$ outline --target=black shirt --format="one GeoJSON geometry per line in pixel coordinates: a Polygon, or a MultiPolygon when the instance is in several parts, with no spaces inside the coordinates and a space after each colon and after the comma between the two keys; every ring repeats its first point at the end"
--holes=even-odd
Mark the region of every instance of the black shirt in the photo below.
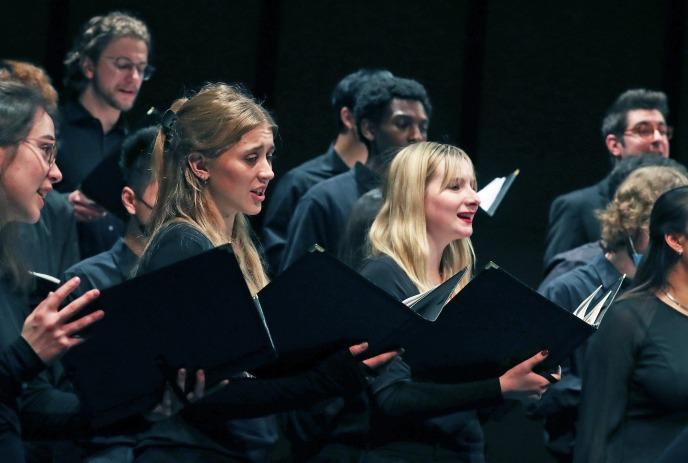
{"type": "MultiPolygon", "coordinates": [[[[78,101],[69,101],[61,108],[58,135],[59,152],[57,162],[63,174],[63,180],[55,186],[57,190],[66,193],[77,190],[84,179],[98,164],[110,155],[118,155],[128,130],[122,116],[108,133],[104,134],[100,121],[93,117],[78,101]]],[[[91,222],[78,224],[81,257],[86,258],[107,250],[112,246],[118,237],[122,236],[124,228],[122,221],[112,214],[107,214],[104,218],[91,222]]]]}
{"type": "MultiPolygon", "coordinates": [[[[484,438],[476,410],[470,408],[496,404],[501,401],[501,392],[498,380],[494,379],[460,384],[442,384],[420,383],[412,381],[410,367],[399,358],[388,367],[372,385],[376,405],[384,412],[373,431],[373,435],[385,434],[391,442],[416,441],[437,444],[456,453],[457,461],[484,462],[484,438]]],[[[419,293],[416,286],[396,262],[388,256],[383,255],[367,259],[361,270],[361,274],[399,300],[403,300],[419,293]]],[[[386,451],[393,452],[394,446],[387,445],[386,451]]],[[[422,461],[418,455],[412,461],[422,461]]]]}
{"type": "Polygon", "coordinates": [[[334,254],[338,252],[338,246],[352,208],[357,199],[380,184],[380,176],[361,163],[357,163],[353,169],[317,184],[308,191],[300,200],[289,225],[287,242],[282,262],[281,269],[285,269],[311,248],[314,244],[318,244],[334,254]]]}
{"type": "Polygon", "coordinates": [[[66,270],[64,274],[63,281],[67,281],[74,276],[80,277],[81,281],[80,286],[71,294],[74,298],[78,297],[91,289],[104,289],[122,283],[130,277],[138,258],[120,238],[116,242],[111,249],[82,261],[66,270]]]}
{"type": "MultiPolygon", "coordinates": [[[[230,457],[253,461],[266,461],[270,450],[277,438],[274,417],[264,415],[296,408],[330,397],[360,391],[366,384],[363,372],[359,364],[346,350],[336,354],[309,371],[299,375],[273,379],[248,379],[241,377],[232,379],[229,384],[217,393],[207,396],[185,409],[180,416],[155,424],[140,444],[141,448],[158,446],[179,445],[208,450],[214,450],[230,457]],[[258,417],[250,420],[229,418],[245,418],[258,417]]],[[[150,245],[150,251],[142,258],[139,273],[155,270],[211,249],[214,245],[197,228],[184,223],[176,223],[168,226],[156,235],[150,245]]]]}
{"type": "Polygon", "coordinates": [[[13,289],[6,279],[0,279],[0,453],[3,457],[3,461],[13,462],[23,462],[24,458],[18,409],[17,398],[22,390],[23,382],[35,377],[45,366],[40,359],[24,339],[20,336],[24,320],[28,313],[26,299],[13,289]]]}
{"type": "Polygon", "coordinates": [[[548,268],[552,259],[555,255],[586,243],[599,240],[601,236],[601,226],[595,214],[597,210],[605,208],[609,202],[613,193],[609,191],[609,176],[596,184],[555,198],[550,207],[548,229],[546,241],[546,249],[544,257],[544,268],[548,268]]]}
{"type": "Polygon", "coordinates": [[[358,269],[362,264],[368,252],[367,246],[369,230],[383,203],[382,193],[380,188],[376,188],[361,196],[354,205],[351,211],[339,248],[338,256],[345,263],[354,269],[358,269]]]}
{"type": "Polygon", "coordinates": [[[609,462],[640,463],[656,461],[661,454],[685,428],[688,420],[688,317],[667,305],[653,295],[643,295],[620,301],[610,308],[598,331],[589,339],[583,371],[583,390],[574,461],[582,463],[609,462]]]}
{"type": "Polygon", "coordinates": [[[344,163],[332,144],[326,152],[292,169],[283,176],[270,191],[269,195],[270,199],[265,210],[263,219],[262,242],[264,251],[271,268],[277,272],[281,261],[287,238],[287,230],[290,219],[300,199],[311,187],[323,181],[349,170],[348,166],[344,163]]]}
{"type": "Polygon", "coordinates": [[[72,207],[68,202],[65,196],[53,191],[45,197],[45,202],[39,221],[34,224],[18,224],[20,252],[28,267],[33,271],[58,277],[70,266],[79,261],[79,250],[76,224],[72,207]]]}

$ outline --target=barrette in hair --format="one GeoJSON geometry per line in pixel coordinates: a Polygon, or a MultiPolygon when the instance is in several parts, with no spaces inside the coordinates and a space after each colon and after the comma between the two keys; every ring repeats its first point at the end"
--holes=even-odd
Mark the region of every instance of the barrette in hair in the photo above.
{"type": "Polygon", "coordinates": [[[176,123],[177,119],[176,113],[169,108],[163,115],[161,121],[161,125],[163,132],[166,136],[169,136],[170,132],[176,123]]]}

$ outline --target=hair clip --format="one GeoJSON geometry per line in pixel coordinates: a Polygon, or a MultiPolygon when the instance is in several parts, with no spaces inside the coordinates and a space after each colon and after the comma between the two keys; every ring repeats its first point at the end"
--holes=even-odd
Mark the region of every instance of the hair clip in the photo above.
{"type": "Polygon", "coordinates": [[[169,109],[163,114],[161,121],[161,125],[164,135],[168,136],[175,125],[177,121],[177,116],[175,112],[169,109]]]}

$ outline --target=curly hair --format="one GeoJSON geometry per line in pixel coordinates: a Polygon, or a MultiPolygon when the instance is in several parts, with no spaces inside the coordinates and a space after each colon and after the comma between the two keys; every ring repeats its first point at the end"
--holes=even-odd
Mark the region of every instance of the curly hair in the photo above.
{"type": "Polygon", "coordinates": [[[149,55],[151,51],[151,37],[145,22],[129,14],[115,11],[103,16],[95,16],[85,23],[71,50],[67,54],[64,61],[65,67],[65,73],[64,84],[67,89],[77,94],[81,92],[88,82],[82,72],[81,65],[85,58],[90,58],[95,64],[99,60],[101,53],[114,38],[131,37],[145,42],[147,46],[149,55]]]}
{"type": "Polygon", "coordinates": [[[41,68],[30,63],[16,60],[4,59],[0,61],[0,81],[4,81],[11,80],[20,82],[39,91],[49,108],[51,113],[55,112],[57,107],[58,97],[57,92],[53,86],[50,78],[46,72],[41,68]]]}
{"type": "Polygon", "coordinates": [[[613,251],[625,248],[629,238],[636,239],[641,231],[648,232],[650,213],[657,198],[667,191],[676,187],[688,185],[688,176],[674,168],[663,166],[649,166],[635,169],[618,188],[612,200],[605,210],[601,210],[598,214],[602,227],[602,237],[603,247],[609,251],[613,251]]]}

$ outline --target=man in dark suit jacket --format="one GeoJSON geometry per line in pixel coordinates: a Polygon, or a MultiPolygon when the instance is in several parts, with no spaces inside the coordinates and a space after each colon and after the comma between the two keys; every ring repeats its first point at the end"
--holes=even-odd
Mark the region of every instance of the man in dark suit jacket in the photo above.
{"type": "MultiPolygon", "coordinates": [[[[640,89],[632,89],[621,94],[607,111],[602,123],[602,135],[614,166],[622,158],[649,153],[658,154],[664,157],[669,157],[669,142],[673,129],[667,125],[668,109],[667,97],[663,92],[640,89]]],[[[609,179],[606,178],[594,185],[559,196],[552,203],[549,214],[549,223],[543,267],[548,268],[551,260],[557,254],[600,238],[600,227],[594,212],[605,207],[615,192],[610,190],[609,179]]]]}

